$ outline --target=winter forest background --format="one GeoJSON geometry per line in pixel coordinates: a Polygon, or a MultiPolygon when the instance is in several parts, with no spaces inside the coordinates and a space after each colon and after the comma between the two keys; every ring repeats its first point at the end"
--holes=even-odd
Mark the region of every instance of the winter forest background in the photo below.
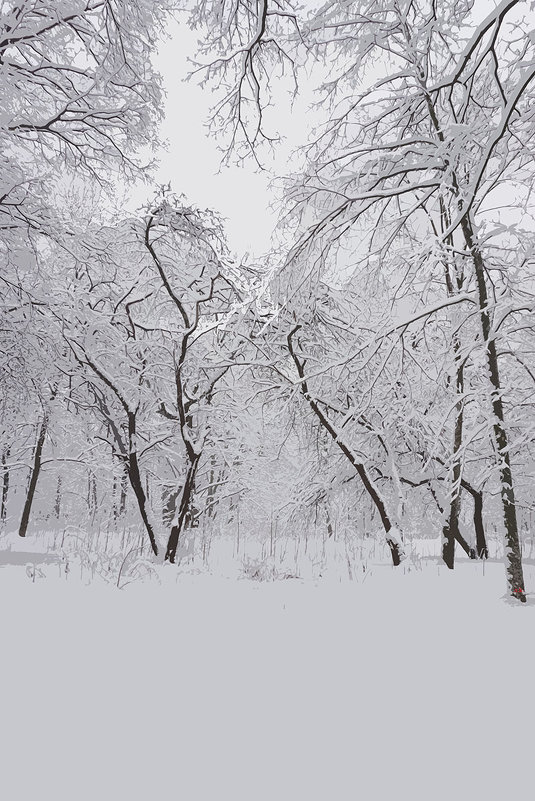
{"type": "MultiPolygon", "coordinates": [[[[514,742],[521,765],[529,764],[529,704],[518,668],[534,664],[526,627],[533,607],[535,440],[535,5],[529,0],[332,0],[324,4],[289,0],[22,0],[0,2],[0,581],[6,613],[3,648],[22,657],[4,666],[3,688],[19,687],[27,669],[37,689],[23,704],[25,724],[41,732],[33,751],[39,770],[8,797],[30,799],[42,778],[45,797],[86,798],[78,786],[83,771],[89,799],[109,777],[104,797],[135,798],[145,793],[185,799],[359,797],[370,799],[450,797],[460,784],[476,798],[492,798],[524,784],[506,761],[481,777],[481,762],[514,742]],[[76,730],[85,750],[64,739],[65,762],[53,757],[44,722],[59,715],[61,736],[76,730]],[[94,716],[101,686],[120,719],[117,736],[94,716]],[[449,754],[430,751],[430,726],[441,749],[465,750],[464,770],[445,767],[449,754]],[[151,757],[173,765],[182,753],[176,786],[150,769],[151,757]],[[64,700],[53,714],[49,690],[76,698],[81,717],[64,700]],[[82,754],[93,747],[101,754],[89,776],[82,754]],[[146,728],[158,730],[157,745],[140,746],[146,728]],[[84,738],[83,718],[100,743],[84,738]],[[100,657],[111,660],[112,684],[100,657]],[[410,716],[423,724],[406,733],[410,716]],[[392,786],[380,760],[392,765],[392,786]]],[[[7,702],[13,727],[22,726],[16,692],[7,702]]]]}

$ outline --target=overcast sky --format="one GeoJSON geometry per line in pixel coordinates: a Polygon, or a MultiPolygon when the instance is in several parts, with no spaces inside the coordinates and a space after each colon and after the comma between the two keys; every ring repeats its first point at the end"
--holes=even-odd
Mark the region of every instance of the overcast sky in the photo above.
{"type": "Polygon", "coordinates": [[[259,256],[268,250],[275,218],[274,213],[267,208],[272,198],[269,174],[254,169],[252,165],[241,167],[220,167],[222,155],[214,136],[209,133],[206,123],[214,98],[209,89],[201,89],[196,78],[188,82],[183,81],[192,67],[187,59],[195,55],[197,34],[190,31],[185,24],[176,23],[171,27],[169,40],[163,42],[155,59],[156,66],[162,73],[167,94],[165,122],[162,127],[162,137],[168,140],[168,151],[161,154],[161,165],[157,176],[160,183],[171,181],[174,192],[185,194],[191,202],[201,207],[213,208],[227,218],[226,230],[231,248],[241,255],[247,251],[259,256]]]}
{"type": "MultiPolygon", "coordinates": [[[[161,137],[168,142],[168,148],[160,153],[161,164],[156,176],[158,183],[171,183],[173,190],[201,208],[212,208],[226,218],[226,231],[230,247],[240,258],[247,252],[253,257],[259,258],[270,250],[273,229],[277,218],[276,211],[269,206],[277,197],[271,183],[274,175],[283,176],[295,162],[291,151],[307,140],[312,120],[317,119],[309,108],[313,98],[311,86],[301,76],[299,98],[292,108],[288,97],[283,94],[271,113],[272,129],[284,137],[284,144],[277,146],[274,161],[265,151],[263,162],[268,169],[261,173],[251,162],[242,166],[221,166],[223,138],[218,140],[207,126],[210,110],[216,99],[209,88],[199,87],[200,76],[185,81],[193,66],[189,59],[195,58],[199,33],[190,31],[183,14],[181,20],[168,25],[168,38],[160,43],[154,62],[162,75],[167,96],[164,121],[161,128],[161,137]]],[[[141,204],[147,200],[147,188],[142,186],[135,194],[135,202],[141,204]]],[[[479,0],[477,7],[480,16],[489,11],[489,0],[479,0]]]]}

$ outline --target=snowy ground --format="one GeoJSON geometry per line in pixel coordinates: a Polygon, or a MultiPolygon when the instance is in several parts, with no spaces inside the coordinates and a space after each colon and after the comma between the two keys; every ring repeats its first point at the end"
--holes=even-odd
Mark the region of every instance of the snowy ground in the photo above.
{"type": "MultiPolygon", "coordinates": [[[[384,801],[519,799],[533,797],[535,702],[531,686],[535,653],[535,596],[524,606],[504,602],[503,565],[463,563],[452,573],[430,560],[422,567],[400,570],[376,563],[363,578],[286,579],[263,582],[161,568],[160,580],[134,581],[120,590],[112,583],[86,583],[48,564],[41,579],[23,564],[0,568],[2,713],[0,717],[2,798],[12,801],[154,800],[207,801],[306,801],[310,799],[384,801]]],[[[535,589],[535,568],[526,565],[527,589],[535,589]]]]}

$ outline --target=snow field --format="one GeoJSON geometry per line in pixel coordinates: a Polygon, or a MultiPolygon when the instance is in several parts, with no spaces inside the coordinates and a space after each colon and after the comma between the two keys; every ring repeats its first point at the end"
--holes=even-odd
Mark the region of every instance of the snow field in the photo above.
{"type": "MultiPolygon", "coordinates": [[[[23,569],[8,567],[1,570],[2,622],[2,784],[10,801],[176,799],[185,801],[351,799],[387,801],[391,799],[500,799],[511,792],[529,798],[533,752],[533,695],[529,689],[535,651],[533,637],[535,605],[515,606],[503,602],[503,565],[461,565],[452,573],[436,565],[409,574],[378,566],[365,582],[238,581],[206,575],[178,575],[172,567],[161,569],[161,582],[136,582],[123,589],[51,578],[32,583],[23,569]]],[[[534,585],[534,567],[526,566],[528,588],[534,585]]]]}

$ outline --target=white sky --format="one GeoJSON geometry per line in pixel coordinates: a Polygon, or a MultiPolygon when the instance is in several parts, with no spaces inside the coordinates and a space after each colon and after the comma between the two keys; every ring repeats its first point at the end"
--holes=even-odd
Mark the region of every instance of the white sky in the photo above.
{"type": "MultiPolygon", "coordinates": [[[[160,153],[160,166],[155,177],[158,183],[170,184],[176,193],[185,195],[188,201],[202,208],[211,208],[220,213],[225,220],[226,233],[231,250],[241,257],[246,253],[258,259],[270,251],[277,213],[270,205],[277,196],[270,184],[274,174],[280,177],[293,167],[292,149],[307,141],[312,119],[318,121],[317,115],[309,111],[312,98],[311,85],[301,85],[299,95],[292,110],[289,97],[283,92],[271,117],[285,141],[277,146],[275,159],[270,162],[266,151],[264,163],[269,169],[262,172],[255,168],[251,160],[243,166],[221,166],[223,140],[218,141],[206,124],[216,99],[210,88],[201,88],[197,77],[185,80],[193,67],[189,59],[195,58],[198,32],[191,32],[183,15],[181,22],[172,22],[168,27],[169,38],[161,43],[154,58],[155,67],[162,73],[166,94],[166,116],[161,128],[161,138],[168,141],[168,149],[160,153]]],[[[486,14],[494,4],[486,0],[479,0],[477,17],[486,14]]],[[[135,191],[137,204],[147,200],[147,186],[135,191]]]]}
{"type": "MultiPolygon", "coordinates": [[[[226,230],[231,249],[241,255],[248,252],[259,257],[269,250],[276,214],[267,208],[275,196],[270,187],[271,175],[254,169],[254,165],[221,167],[222,155],[214,136],[210,134],[206,125],[210,109],[215,100],[210,90],[199,88],[197,77],[188,82],[183,81],[193,67],[187,60],[195,55],[198,33],[190,31],[184,22],[171,25],[169,40],[162,43],[154,60],[156,66],[162,74],[167,95],[166,117],[161,130],[162,138],[168,140],[168,150],[160,155],[161,165],[157,173],[158,183],[171,183],[174,191],[186,195],[188,200],[202,208],[212,208],[226,218],[226,230]]],[[[284,171],[284,153],[278,157],[279,167],[284,171]]],[[[288,145],[281,150],[288,152],[288,145]]]]}

